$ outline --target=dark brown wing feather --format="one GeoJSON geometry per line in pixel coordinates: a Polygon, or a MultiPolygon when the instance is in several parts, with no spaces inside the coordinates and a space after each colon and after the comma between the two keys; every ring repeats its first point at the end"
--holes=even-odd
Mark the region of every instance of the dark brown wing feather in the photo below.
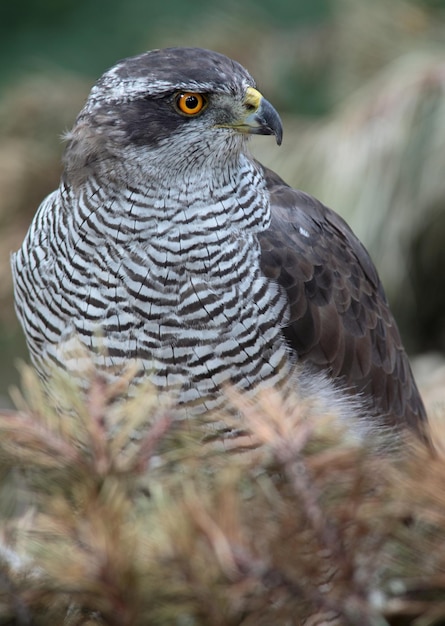
{"type": "Polygon", "coordinates": [[[271,198],[272,219],[270,228],[259,236],[262,253],[261,267],[266,276],[277,281],[286,291],[290,307],[290,322],[283,332],[300,360],[311,362],[316,368],[327,370],[331,376],[341,379],[352,393],[360,392],[368,398],[376,413],[385,417],[388,423],[399,424],[405,423],[420,431],[426,418],[424,406],[415,383],[396,323],[392,315],[376,270],[366,250],[341,217],[307,194],[291,188],[273,172],[264,168],[267,183],[271,198]]]}

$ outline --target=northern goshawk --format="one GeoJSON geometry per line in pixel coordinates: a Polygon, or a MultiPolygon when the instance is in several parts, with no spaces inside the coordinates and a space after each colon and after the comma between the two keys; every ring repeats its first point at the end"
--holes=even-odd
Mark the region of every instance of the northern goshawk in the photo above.
{"type": "Polygon", "coordinates": [[[96,367],[108,377],[119,376],[131,360],[141,363],[135,383],[148,375],[159,390],[174,389],[185,411],[196,415],[222,404],[226,383],[244,391],[290,382],[324,396],[327,405],[339,395],[363,399],[368,420],[391,425],[407,425],[420,430],[426,416],[399,333],[371,258],[342,218],[310,196],[292,188],[250,156],[247,139],[250,134],[274,135],[281,144],[282,126],[277,112],[255,87],[255,81],[241,65],[218,53],[196,48],[175,48],[151,51],[119,62],[96,82],[68,137],[61,186],[42,202],[20,250],[12,258],[16,306],[34,364],[44,379],[55,365],[82,379],[85,363],[77,348],[84,345],[96,367]]]}

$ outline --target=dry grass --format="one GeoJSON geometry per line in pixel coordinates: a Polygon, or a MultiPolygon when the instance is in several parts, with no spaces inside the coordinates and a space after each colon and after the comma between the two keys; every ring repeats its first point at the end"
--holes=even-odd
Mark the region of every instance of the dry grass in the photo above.
{"type": "MultiPolygon", "coordinates": [[[[420,51],[400,58],[358,91],[328,120],[312,126],[288,123],[282,148],[268,155],[269,146],[256,140],[255,151],[262,161],[266,161],[290,183],[309,191],[343,215],[364,242],[378,264],[386,289],[394,296],[400,288],[406,306],[410,301],[406,290],[414,244],[418,236],[431,224],[441,227],[439,216],[443,214],[445,191],[444,178],[439,174],[445,167],[445,134],[442,129],[445,107],[445,56],[420,51]]],[[[437,243],[430,239],[430,243],[437,247],[445,235],[442,231],[437,243]]]]}

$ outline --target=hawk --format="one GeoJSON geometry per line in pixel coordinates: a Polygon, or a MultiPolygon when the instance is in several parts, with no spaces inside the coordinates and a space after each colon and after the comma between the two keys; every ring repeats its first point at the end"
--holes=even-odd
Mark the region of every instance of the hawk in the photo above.
{"type": "Polygon", "coordinates": [[[289,384],[324,395],[326,406],[340,397],[363,403],[369,421],[421,430],[426,415],[400,336],[375,268],[366,250],[342,218],[312,197],[287,185],[279,176],[253,159],[248,149],[249,134],[274,135],[280,145],[283,127],[277,112],[256,88],[253,78],[240,64],[217,52],[196,48],[172,48],[152,51],[120,61],[96,82],[68,137],[60,187],[42,202],[20,250],[12,256],[16,311],[23,326],[33,363],[44,379],[56,365],[81,378],[85,362],[75,347],[83,345],[97,369],[110,378],[120,375],[130,361],[141,364],[135,383],[148,376],[159,390],[177,389],[179,406],[196,415],[222,405],[226,384],[245,391],[289,384]]]}

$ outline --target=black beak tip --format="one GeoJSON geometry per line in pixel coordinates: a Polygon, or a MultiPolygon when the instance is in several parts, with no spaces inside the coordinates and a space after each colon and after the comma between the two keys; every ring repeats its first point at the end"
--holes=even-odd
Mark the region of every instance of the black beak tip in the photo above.
{"type": "Polygon", "coordinates": [[[275,136],[277,145],[281,145],[282,141],[283,133],[282,123],[280,117],[275,109],[267,100],[263,99],[259,110],[264,129],[267,134],[272,134],[275,136]]]}

